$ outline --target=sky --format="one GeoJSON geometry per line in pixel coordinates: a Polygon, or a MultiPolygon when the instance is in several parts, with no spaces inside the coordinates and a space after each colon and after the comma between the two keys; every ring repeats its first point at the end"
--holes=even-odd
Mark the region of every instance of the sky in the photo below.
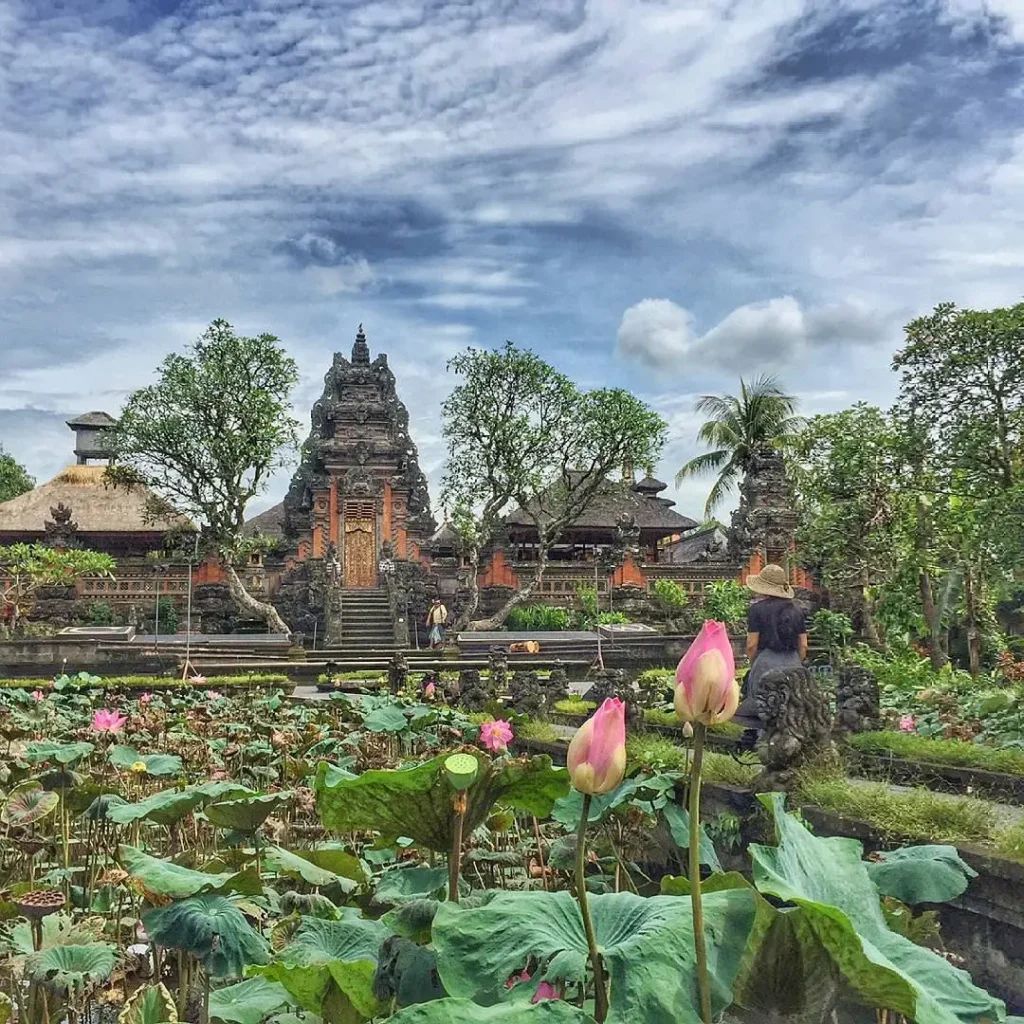
{"type": "MultiPolygon", "coordinates": [[[[150,381],[161,358],[188,345],[218,316],[243,333],[276,333],[301,367],[295,414],[306,425],[334,351],[348,352],[362,322],[373,353],[387,352],[436,501],[444,454],[438,407],[453,381],[444,364],[459,349],[513,342],[536,351],[586,387],[627,386],[667,417],[672,437],[656,473],[670,484],[677,467],[698,451],[693,400],[702,393],[735,392],[740,378],[775,372],[809,415],[863,400],[888,404],[896,389],[890,363],[906,322],[943,301],[983,308],[1020,301],[1024,263],[1024,0],[0,0],[0,443],[43,482],[72,460],[68,417],[91,409],[117,412],[131,390],[150,381]]],[[[698,518],[709,483],[698,479],[670,489],[680,510],[698,518]]],[[[279,500],[288,482],[281,473],[253,511],[279,500]]]]}

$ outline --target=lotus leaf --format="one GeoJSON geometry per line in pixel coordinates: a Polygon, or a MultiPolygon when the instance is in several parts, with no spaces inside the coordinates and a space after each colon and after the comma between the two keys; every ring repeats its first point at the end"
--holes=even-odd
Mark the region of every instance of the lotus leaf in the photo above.
{"type": "Polygon", "coordinates": [[[381,944],[388,934],[386,926],[379,922],[362,918],[353,908],[343,908],[341,919],[336,921],[306,918],[290,943],[267,965],[250,971],[282,984],[303,1008],[326,1018],[336,1017],[344,1020],[346,1012],[351,1020],[353,1012],[364,1018],[374,1017],[383,1008],[373,994],[372,983],[381,944]]]}
{"type": "Polygon", "coordinates": [[[865,863],[868,873],[880,892],[908,904],[947,902],[962,894],[977,874],[959,855],[955,847],[944,845],[925,845],[878,853],[878,861],[865,863]]]}
{"type": "Polygon", "coordinates": [[[367,731],[376,733],[385,732],[400,732],[409,727],[409,720],[401,707],[394,705],[387,705],[370,711],[363,720],[363,726],[367,731]]]}
{"type": "Polygon", "coordinates": [[[182,790],[165,790],[154,794],[140,802],[121,805],[110,810],[108,817],[119,824],[129,824],[138,820],[149,820],[162,825],[171,826],[194,810],[205,806],[214,800],[236,797],[250,792],[246,787],[233,783],[207,783],[202,785],[189,787],[182,790]]]}
{"type": "Polygon", "coordinates": [[[162,982],[138,988],[129,998],[117,1018],[118,1024],[177,1024],[178,1018],[177,1009],[173,998],[162,982]]]}
{"type": "Polygon", "coordinates": [[[135,764],[140,763],[145,764],[147,774],[154,776],[164,776],[178,774],[182,769],[182,762],[179,756],[171,754],[141,754],[132,747],[123,745],[116,745],[111,747],[108,753],[108,759],[115,768],[131,770],[135,764]]]}
{"type": "MultiPolygon", "coordinates": [[[[338,831],[378,830],[387,844],[404,835],[440,853],[450,849],[452,838],[452,790],[444,771],[445,754],[413,767],[394,770],[372,770],[350,779],[320,763],[315,784],[318,810],[325,827],[338,831]]],[[[543,756],[495,761],[474,750],[480,769],[475,782],[468,788],[464,827],[466,835],[485,821],[494,804],[499,801],[541,818],[549,816],[555,801],[569,791],[568,772],[551,766],[550,758],[543,756]]]]}
{"type": "MultiPolygon", "coordinates": [[[[539,963],[535,976],[551,982],[583,982],[588,968],[588,949],[578,906],[568,891],[523,893],[499,892],[479,908],[444,902],[438,908],[431,928],[441,981],[450,995],[494,1002],[501,998],[507,978],[522,971],[534,957],[539,963]]],[[[643,898],[624,892],[590,897],[590,906],[597,940],[611,980],[609,1024],[700,1024],[696,987],[691,904],[688,898],[661,896],[643,898]]],[[[704,906],[713,1005],[721,1009],[732,1002],[732,989],[754,924],[755,894],[740,888],[708,893],[704,906]]]]}
{"type": "MultiPolygon", "coordinates": [[[[688,850],[690,841],[689,833],[690,825],[690,819],[688,811],[676,804],[668,803],[662,809],[662,814],[669,829],[675,843],[684,850],[688,850]]],[[[700,863],[709,867],[714,871],[723,871],[722,866],[719,860],[713,843],[706,833],[702,824],[699,835],[699,841],[700,863]]]]}
{"type": "Polygon", "coordinates": [[[28,781],[18,786],[12,791],[0,813],[0,819],[4,824],[21,827],[36,823],[52,813],[59,806],[60,798],[57,793],[44,790],[38,781],[28,781]]]}
{"type": "Polygon", "coordinates": [[[294,853],[273,845],[263,852],[263,865],[280,874],[300,878],[309,884],[318,887],[324,887],[336,884],[347,894],[357,889],[357,883],[351,879],[319,866],[298,853],[294,853]]]}
{"type": "Polygon", "coordinates": [[[149,855],[133,846],[121,845],[118,852],[119,860],[126,871],[149,891],[157,895],[179,899],[205,893],[228,893],[232,892],[252,895],[262,892],[262,884],[254,871],[246,870],[235,873],[209,873],[198,871],[149,855]]]}
{"type": "Polygon", "coordinates": [[[1005,1005],[972,984],[970,976],[936,954],[891,931],[885,923],[876,888],[862,859],[862,845],[853,839],[817,837],[806,830],[794,815],[785,813],[783,794],[766,794],[759,797],[776,822],[778,846],[751,845],[755,884],[760,891],[795,904],[801,913],[793,916],[794,928],[807,929],[829,953],[847,982],[866,1005],[895,1011],[920,1024],[972,1024],[979,1019],[1005,1020],[1005,1005]]]}
{"type": "Polygon", "coordinates": [[[382,943],[378,958],[378,963],[373,982],[375,996],[385,1004],[395,1000],[398,1006],[408,1006],[443,998],[447,995],[438,977],[436,966],[436,952],[399,936],[391,936],[382,943]]]}
{"type": "Polygon", "coordinates": [[[94,750],[94,744],[84,741],[68,743],[60,743],[49,741],[39,741],[27,745],[23,753],[24,759],[31,764],[41,764],[45,762],[54,762],[65,766],[72,765],[94,750]]]}
{"type": "Polygon", "coordinates": [[[103,942],[94,942],[81,945],[58,945],[29,956],[26,961],[25,974],[30,981],[44,984],[52,990],[78,996],[87,989],[109,977],[115,965],[115,951],[113,946],[103,942]]]}
{"type": "Polygon", "coordinates": [[[212,803],[205,808],[206,818],[219,827],[252,833],[276,810],[292,800],[293,794],[290,790],[268,794],[258,794],[212,803]]]}
{"type": "Polygon", "coordinates": [[[146,913],[142,919],[147,932],[153,942],[165,947],[183,949],[200,959],[213,977],[241,977],[247,965],[267,963],[270,949],[262,936],[251,927],[237,907],[223,896],[203,895],[184,899],[146,913]]]}
{"type": "Polygon", "coordinates": [[[215,990],[210,994],[209,1009],[210,1017],[234,1024],[258,1024],[273,1014],[292,1004],[292,1000],[284,986],[262,977],[254,977],[233,985],[215,990]]]}
{"type": "Polygon", "coordinates": [[[578,1008],[562,1000],[546,1000],[533,1005],[526,1003],[509,1003],[490,1006],[481,1006],[467,999],[441,999],[403,1009],[388,1020],[393,1024],[472,1024],[593,1024],[593,1018],[578,1008]]]}
{"type": "MultiPolygon", "coordinates": [[[[667,773],[654,776],[636,776],[626,779],[612,791],[592,798],[588,815],[588,823],[595,824],[603,820],[612,809],[626,802],[633,803],[652,814],[669,803],[678,775],[667,773]]],[[[552,813],[553,818],[569,828],[578,828],[582,811],[583,794],[573,788],[555,803],[552,813]]]]}
{"type": "Polygon", "coordinates": [[[384,873],[377,885],[374,895],[374,902],[382,904],[400,904],[433,896],[442,896],[447,890],[447,869],[443,867],[433,868],[420,866],[407,868],[401,867],[392,869],[384,873]]]}

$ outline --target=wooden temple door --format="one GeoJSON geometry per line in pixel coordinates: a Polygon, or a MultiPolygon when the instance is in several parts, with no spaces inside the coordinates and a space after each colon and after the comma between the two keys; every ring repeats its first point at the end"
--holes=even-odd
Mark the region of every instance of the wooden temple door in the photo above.
{"type": "Polygon", "coordinates": [[[375,542],[376,522],[376,510],[373,502],[346,502],[344,510],[344,579],[346,587],[357,588],[370,588],[376,585],[376,546],[375,542]]]}

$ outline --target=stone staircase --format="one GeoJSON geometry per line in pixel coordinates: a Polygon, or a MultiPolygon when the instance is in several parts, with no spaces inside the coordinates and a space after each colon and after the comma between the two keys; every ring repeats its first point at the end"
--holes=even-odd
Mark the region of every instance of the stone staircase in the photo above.
{"type": "Polygon", "coordinates": [[[337,649],[339,654],[365,653],[370,651],[393,650],[395,646],[394,627],[386,590],[380,589],[343,589],[341,597],[341,643],[337,649]]]}

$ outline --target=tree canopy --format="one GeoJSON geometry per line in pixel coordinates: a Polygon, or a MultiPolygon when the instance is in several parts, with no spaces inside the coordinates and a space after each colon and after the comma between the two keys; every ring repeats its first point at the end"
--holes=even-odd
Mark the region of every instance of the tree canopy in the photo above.
{"type": "Polygon", "coordinates": [[[534,353],[507,342],[500,350],[468,350],[449,361],[449,369],[461,379],[443,405],[443,431],[448,449],[442,499],[474,570],[469,574],[473,598],[464,618],[476,613],[476,570],[482,548],[492,540],[504,516],[516,508],[523,509],[536,527],[539,540],[536,574],[488,624],[501,623],[509,610],[532,593],[543,575],[548,553],[565,527],[587,509],[612,472],[627,466],[654,465],[666,440],[666,422],[637,398],[623,389],[580,390],[570,379],[534,353]]]}
{"type": "Polygon", "coordinates": [[[297,424],[290,415],[289,400],[298,376],[296,365],[274,335],[240,336],[227,321],[216,319],[186,354],[169,354],[158,369],[158,381],[131,394],[113,434],[118,463],[109,473],[124,483],[143,482],[155,492],[164,510],[184,515],[197,524],[204,548],[220,553],[233,596],[243,609],[266,620],[273,630],[289,631],[273,606],[248,594],[232,564],[247,549],[242,530],[248,503],[263,491],[274,471],[286,464],[287,455],[297,446],[297,424]]]}
{"type": "Polygon", "coordinates": [[[35,483],[34,479],[21,464],[0,445],[0,502],[6,501],[30,490],[34,487],[35,483]]]}

